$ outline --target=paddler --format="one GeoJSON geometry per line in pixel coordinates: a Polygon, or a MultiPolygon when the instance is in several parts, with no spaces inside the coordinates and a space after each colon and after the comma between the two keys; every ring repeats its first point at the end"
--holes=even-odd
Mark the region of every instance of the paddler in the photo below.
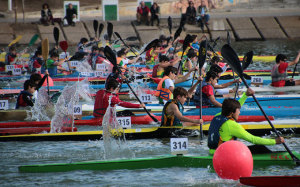
{"type": "Polygon", "coordinates": [[[6,54],[5,59],[5,65],[11,65],[11,63],[13,63],[18,54],[17,54],[15,46],[11,46],[10,48],[9,46],[9,52],[6,54]]]}
{"type": "Polygon", "coordinates": [[[39,73],[41,72],[41,68],[44,62],[43,61],[42,56],[42,52],[39,50],[38,50],[34,53],[36,54],[32,57],[31,58],[29,62],[29,71],[32,73],[39,73]]]}
{"type": "Polygon", "coordinates": [[[96,94],[95,102],[94,107],[93,116],[96,117],[103,117],[105,114],[109,104],[109,98],[112,94],[111,103],[111,107],[113,107],[116,105],[117,105],[128,108],[142,108],[146,106],[142,103],[143,104],[135,104],[127,102],[120,100],[117,94],[118,94],[119,90],[119,83],[116,79],[110,78],[107,83],[106,85],[106,89],[104,90],[99,90],[96,94]]]}
{"type": "Polygon", "coordinates": [[[152,77],[156,78],[157,77],[161,77],[161,78],[163,77],[164,69],[169,66],[173,66],[177,64],[178,62],[178,60],[170,61],[170,60],[167,56],[163,55],[162,54],[159,58],[159,64],[155,65],[153,68],[152,77]]]}
{"type": "MultiPolygon", "coordinates": [[[[55,52],[53,53],[52,53],[50,57],[47,61],[47,66],[48,72],[50,77],[54,76],[63,71],[67,71],[67,70],[60,66],[65,62],[65,59],[60,59],[62,60],[58,61],[59,59],[59,55],[55,52]]],[[[45,64],[44,64],[42,68],[42,73],[44,74],[46,69],[45,64]]]]}
{"type": "Polygon", "coordinates": [[[287,78],[287,68],[290,66],[292,66],[298,63],[300,56],[300,51],[298,51],[298,55],[297,56],[294,60],[290,62],[286,62],[287,58],[286,56],[282,54],[278,54],[276,57],[276,63],[273,67],[271,71],[272,82],[272,86],[277,87],[291,86],[300,85],[300,80],[296,80],[290,79],[287,78]]]}
{"type": "Polygon", "coordinates": [[[162,117],[161,126],[188,126],[199,125],[203,123],[203,119],[192,119],[184,116],[183,113],[183,104],[186,102],[187,98],[192,96],[194,89],[195,91],[196,85],[202,80],[197,80],[199,81],[188,90],[190,91],[186,91],[184,88],[180,87],[175,88],[173,93],[174,97],[174,99],[169,100],[164,106],[162,113],[162,117]]]}
{"type": "Polygon", "coordinates": [[[125,49],[126,48],[123,48],[117,52],[117,63],[121,68],[126,69],[127,69],[127,65],[136,62],[136,61],[139,57],[139,55],[136,57],[132,59],[128,59],[127,56],[127,55],[129,48],[125,49]]]}
{"type": "Polygon", "coordinates": [[[243,94],[244,99],[242,102],[241,100],[237,101],[233,99],[225,99],[222,106],[222,112],[217,114],[212,121],[209,128],[208,135],[208,145],[210,154],[214,154],[214,153],[218,146],[227,141],[234,140],[238,138],[243,139],[251,143],[259,145],[272,145],[284,143],[285,141],[283,137],[272,139],[268,139],[255,136],[246,131],[241,125],[236,122],[239,116],[241,107],[247,98],[249,96],[254,94],[254,91],[248,87],[247,92],[243,94]]]}
{"type": "Polygon", "coordinates": [[[33,94],[36,90],[37,85],[35,83],[33,80],[26,80],[24,83],[24,90],[20,92],[20,94],[18,96],[16,105],[16,109],[19,109],[21,107],[25,107],[30,106],[31,108],[34,104],[33,94]]]}
{"type": "Polygon", "coordinates": [[[175,88],[175,84],[183,82],[187,80],[190,75],[193,71],[197,70],[197,68],[194,68],[190,70],[187,74],[182,77],[178,78],[177,75],[178,69],[172,66],[169,66],[165,68],[164,72],[164,76],[160,81],[157,87],[157,91],[155,92],[155,96],[158,97],[160,104],[165,103],[171,99],[173,99],[173,92],[175,88]]]}

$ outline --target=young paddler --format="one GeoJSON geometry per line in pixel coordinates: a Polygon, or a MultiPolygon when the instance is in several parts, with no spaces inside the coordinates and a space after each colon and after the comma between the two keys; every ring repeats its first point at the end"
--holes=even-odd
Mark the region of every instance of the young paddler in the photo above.
{"type": "Polygon", "coordinates": [[[33,80],[26,80],[24,83],[24,90],[20,92],[20,94],[18,96],[16,105],[16,109],[19,109],[21,107],[28,107],[28,106],[32,107],[34,104],[34,102],[33,95],[36,90],[37,85],[36,84],[33,80]]]}
{"type": "Polygon", "coordinates": [[[158,64],[153,67],[152,76],[152,77],[157,78],[155,77],[160,77],[162,78],[164,74],[164,69],[169,66],[173,66],[177,63],[179,62],[177,60],[173,61],[169,61],[171,60],[167,57],[168,56],[162,55],[159,58],[159,64],[158,64]]]}
{"type": "Polygon", "coordinates": [[[242,103],[241,100],[237,101],[233,99],[225,99],[222,106],[222,112],[217,114],[212,121],[209,128],[208,135],[208,145],[210,154],[214,154],[214,153],[218,146],[227,141],[236,140],[237,138],[245,140],[254,144],[261,145],[271,145],[280,144],[284,142],[284,138],[280,137],[281,138],[269,139],[263,138],[255,136],[246,131],[241,125],[236,122],[239,116],[241,107],[245,101],[247,97],[254,94],[254,91],[249,88],[248,87],[247,91],[243,95],[244,99],[242,103]]]}

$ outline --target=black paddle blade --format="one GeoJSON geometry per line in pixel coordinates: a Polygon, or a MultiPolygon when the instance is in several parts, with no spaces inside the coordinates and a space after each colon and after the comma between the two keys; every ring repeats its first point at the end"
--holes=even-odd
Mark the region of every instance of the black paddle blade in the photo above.
{"type": "Polygon", "coordinates": [[[58,45],[59,37],[59,29],[56,27],[53,28],[53,33],[56,44],[56,47],[58,45]]]}
{"type": "Polygon", "coordinates": [[[127,37],[126,40],[129,41],[135,41],[139,39],[135,36],[129,36],[131,37],[127,37]]]}
{"type": "Polygon", "coordinates": [[[251,76],[245,73],[243,73],[243,77],[247,80],[251,80],[251,76]]]}
{"type": "Polygon", "coordinates": [[[142,53],[145,53],[143,52],[147,51],[155,46],[157,46],[158,42],[159,44],[159,39],[155,39],[152,41],[147,45],[142,53]]]}
{"type": "Polygon", "coordinates": [[[98,25],[98,21],[97,20],[93,20],[93,26],[95,34],[95,38],[97,35],[98,25]]]}
{"type": "Polygon", "coordinates": [[[98,33],[98,38],[100,38],[102,32],[104,27],[105,26],[101,23],[99,26],[98,33]]]}
{"type": "Polygon", "coordinates": [[[113,24],[110,22],[108,22],[107,25],[107,32],[109,41],[111,41],[111,39],[113,32],[113,24]]]}
{"type": "Polygon", "coordinates": [[[200,43],[199,51],[197,52],[199,53],[198,56],[199,70],[201,71],[202,68],[204,64],[206,59],[207,52],[206,48],[207,50],[207,42],[208,41],[204,40],[200,43]]]}
{"type": "Polygon", "coordinates": [[[171,36],[172,32],[172,19],[169,15],[168,20],[168,28],[171,36]]]}
{"type": "Polygon", "coordinates": [[[229,44],[226,44],[222,47],[221,52],[221,53],[224,59],[229,63],[231,67],[234,71],[235,72],[242,78],[243,76],[243,71],[237,54],[236,53],[229,44]]]}
{"type": "Polygon", "coordinates": [[[176,31],[174,35],[174,41],[179,37],[182,31],[182,27],[179,27],[176,31]]]}
{"type": "Polygon", "coordinates": [[[248,51],[250,52],[247,52],[243,59],[242,64],[242,68],[243,70],[247,69],[248,66],[252,63],[253,55],[253,51],[248,51]]]}
{"type": "Polygon", "coordinates": [[[118,32],[114,32],[115,36],[116,35],[122,42],[123,40],[118,32]]]}
{"type": "Polygon", "coordinates": [[[115,54],[109,46],[105,46],[104,51],[104,53],[108,60],[116,67],[117,65],[116,55],[115,54]]]}
{"type": "Polygon", "coordinates": [[[213,42],[212,48],[215,48],[217,44],[217,42],[220,38],[220,36],[216,38],[213,42]]]}
{"type": "Polygon", "coordinates": [[[183,53],[184,53],[189,44],[192,42],[192,36],[189,34],[187,34],[184,40],[183,45],[183,53]]]}
{"type": "Polygon", "coordinates": [[[227,44],[230,45],[231,45],[231,40],[229,31],[227,31],[227,44]]]}

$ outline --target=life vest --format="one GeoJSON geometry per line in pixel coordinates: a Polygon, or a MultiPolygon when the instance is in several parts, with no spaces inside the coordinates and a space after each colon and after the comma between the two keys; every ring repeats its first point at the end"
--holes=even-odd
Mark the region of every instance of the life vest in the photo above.
{"type": "Polygon", "coordinates": [[[187,57],[183,62],[182,67],[182,72],[188,72],[189,71],[186,66],[186,62],[188,61],[192,61],[187,57]]]}
{"type": "Polygon", "coordinates": [[[96,94],[94,109],[93,114],[94,117],[103,117],[106,112],[107,109],[109,104],[108,101],[109,97],[112,93],[108,91],[104,90],[99,90],[96,94]]]}
{"type": "Polygon", "coordinates": [[[198,87],[194,96],[194,102],[196,106],[200,106],[200,94],[202,94],[202,106],[206,106],[210,107],[214,106],[209,99],[207,95],[202,93],[202,89],[203,87],[208,85],[212,87],[213,89],[214,94],[215,92],[214,87],[210,84],[204,81],[202,81],[202,86],[200,89],[200,84],[198,87]]]}
{"type": "Polygon", "coordinates": [[[163,84],[166,79],[171,79],[167,76],[166,76],[162,78],[159,83],[157,87],[157,91],[155,91],[155,96],[168,101],[168,100],[173,99],[173,95],[171,91],[169,89],[163,88],[163,84]]]}
{"type": "MultiPolygon", "coordinates": [[[[29,105],[24,101],[23,96],[24,94],[26,98],[27,96],[29,100],[32,100],[32,96],[34,96],[32,94],[24,90],[23,91],[22,90],[18,96],[16,104],[16,109],[18,109],[20,107],[25,107],[29,105]]],[[[33,101],[34,103],[34,100],[33,101]]]]}
{"type": "Polygon", "coordinates": [[[286,71],[283,73],[279,73],[279,72],[278,68],[280,64],[275,64],[272,69],[271,72],[272,82],[276,82],[280,81],[285,80],[287,76],[287,72],[286,71]]]}
{"type": "Polygon", "coordinates": [[[154,64],[157,60],[158,59],[158,55],[156,54],[152,54],[154,53],[154,49],[153,48],[149,49],[146,53],[146,63],[150,64],[154,64]]]}
{"type": "Polygon", "coordinates": [[[182,126],[182,124],[178,118],[174,115],[167,115],[166,112],[167,109],[171,103],[176,104],[180,112],[183,114],[183,109],[184,109],[180,102],[176,101],[178,100],[173,99],[171,100],[170,100],[165,104],[163,109],[162,114],[161,126],[182,126]]]}

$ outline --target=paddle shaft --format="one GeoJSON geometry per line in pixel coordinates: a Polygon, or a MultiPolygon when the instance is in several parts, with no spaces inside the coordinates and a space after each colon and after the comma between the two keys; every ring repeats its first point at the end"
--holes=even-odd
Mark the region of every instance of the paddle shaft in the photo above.
{"type": "Polygon", "coordinates": [[[133,51],[131,47],[127,45],[120,35],[118,35],[116,34],[124,45],[128,48],[129,48],[132,53],[137,57],[137,54],[133,51]]]}
{"type": "MultiPolygon", "coordinates": [[[[193,87],[195,78],[196,71],[194,71],[193,76],[192,84],[191,87],[193,87]]],[[[187,104],[189,107],[190,102],[190,98],[188,98],[188,102],[187,104]]],[[[198,66],[198,62],[197,61],[196,68],[198,66]]],[[[201,71],[201,70],[200,69],[200,71],[201,71]]]]}
{"type": "MultiPolygon", "coordinates": [[[[269,118],[266,114],[265,112],[256,98],[254,94],[252,96],[254,100],[260,109],[266,119],[269,123],[272,129],[279,138],[280,136],[277,130],[272,123],[269,118]]],[[[292,158],[297,164],[298,165],[300,165],[300,161],[291,151],[285,143],[282,143],[285,148],[292,158]]],[[[241,78],[246,87],[249,88],[249,86],[246,81],[244,77],[242,76],[241,78]]]]}
{"type": "Polygon", "coordinates": [[[298,63],[296,63],[296,64],[293,71],[292,78],[294,78],[294,77],[298,63]]]}
{"type": "MultiPolygon", "coordinates": [[[[202,119],[202,93],[200,90],[200,119],[202,119]]],[[[203,128],[201,123],[200,126],[200,140],[203,140],[203,128]]],[[[202,87],[202,81],[200,81],[200,85],[199,86],[201,90],[202,87]]],[[[199,74],[200,78],[202,74],[201,71],[201,69],[199,74]]]]}

